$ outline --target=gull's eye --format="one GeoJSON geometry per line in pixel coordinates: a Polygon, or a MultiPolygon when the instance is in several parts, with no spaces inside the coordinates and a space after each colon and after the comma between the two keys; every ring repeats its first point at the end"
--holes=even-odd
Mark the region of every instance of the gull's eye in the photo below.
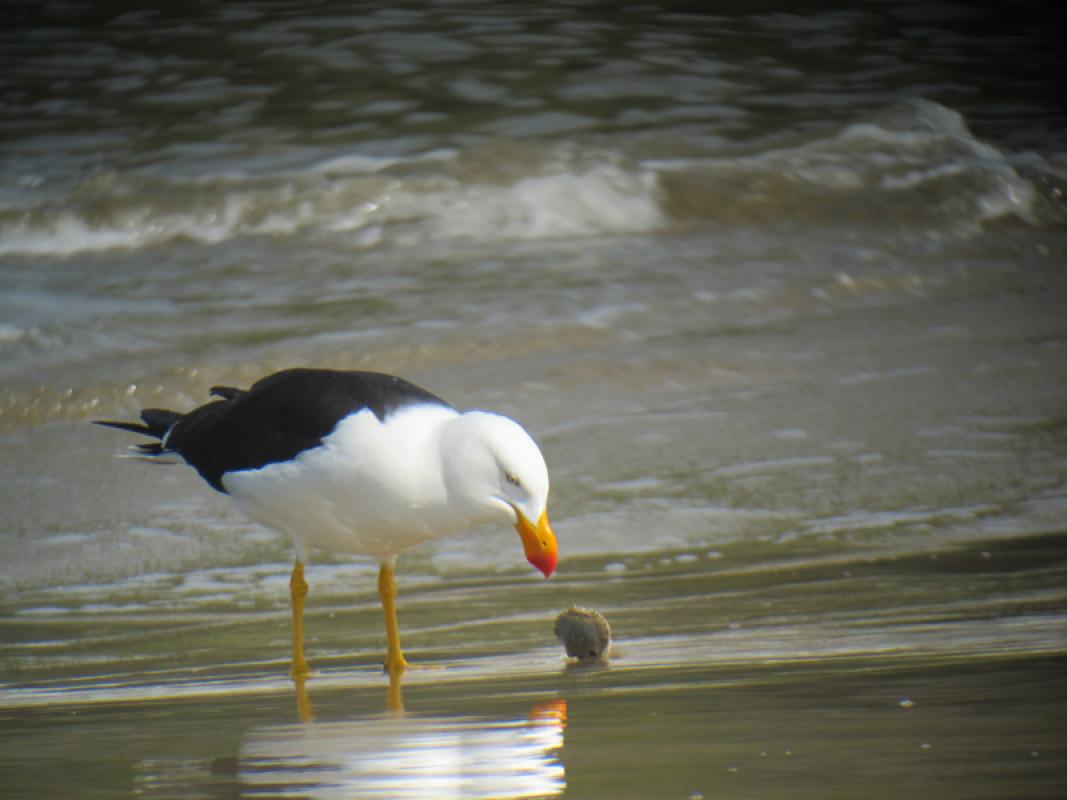
{"type": "Polygon", "coordinates": [[[507,482],[517,487],[521,486],[519,479],[511,473],[505,473],[505,478],[507,482]]]}

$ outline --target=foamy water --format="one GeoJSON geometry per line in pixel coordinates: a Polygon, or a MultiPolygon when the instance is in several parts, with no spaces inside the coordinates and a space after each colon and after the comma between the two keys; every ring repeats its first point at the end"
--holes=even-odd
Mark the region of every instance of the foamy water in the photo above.
{"type": "MultiPolygon", "coordinates": [[[[138,172],[107,172],[89,177],[58,196],[43,191],[33,205],[20,204],[0,216],[0,255],[69,257],[84,252],[145,249],[182,241],[213,246],[240,237],[323,239],[355,251],[461,240],[495,245],[512,241],[642,234],[740,218],[749,223],[865,223],[877,209],[937,234],[978,234],[983,224],[1010,217],[1040,227],[1064,222],[1055,190],[1063,178],[1046,160],[1029,153],[1013,157],[975,138],[958,113],[930,101],[915,101],[861,119],[793,145],[754,153],[673,159],[647,156],[657,142],[637,141],[587,149],[557,142],[431,151],[407,157],[361,158],[357,152],[330,155],[299,169],[272,170],[256,163],[244,168],[239,153],[227,161],[226,172],[203,174],[194,154],[182,153],[163,175],[138,172]]],[[[31,174],[16,179],[25,185],[38,179],[31,174]]]]}

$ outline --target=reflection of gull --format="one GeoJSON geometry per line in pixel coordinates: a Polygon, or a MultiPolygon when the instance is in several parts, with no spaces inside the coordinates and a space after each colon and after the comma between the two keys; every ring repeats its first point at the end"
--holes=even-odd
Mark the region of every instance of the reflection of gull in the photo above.
{"type": "Polygon", "coordinates": [[[535,706],[528,719],[503,720],[427,717],[390,717],[371,720],[285,725],[255,731],[244,745],[239,763],[241,784],[277,793],[299,792],[300,796],[315,798],[435,798],[528,798],[560,795],[566,786],[564,771],[557,752],[563,745],[566,711],[565,700],[535,706]]]}

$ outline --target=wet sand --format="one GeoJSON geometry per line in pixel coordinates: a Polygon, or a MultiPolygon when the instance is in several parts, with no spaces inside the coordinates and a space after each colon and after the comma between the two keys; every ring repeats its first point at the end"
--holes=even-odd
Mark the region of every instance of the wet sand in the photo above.
{"type": "Polygon", "coordinates": [[[77,796],[218,797],[636,797],[907,797],[1057,797],[1065,778],[1062,727],[1066,628],[1058,614],[1067,563],[1067,537],[1061,534],[949,552],[846,559],[825,550],[771,562],[765,547],[674,553],[592,582],[604,561],[574,564],[555,586],[506,580],[449,581],[410,588],[401,612],[414,622],[406,631],[413,667],[393,687],[376,662],[379,636],[361,635],[377,612],[369,595],[353,609],[336,596],[320,599],[309,611],[309,655],[316,672],[303,686],[288,679],[284,608],[171,615],[163,608],[126,613],[86,609],[76,624],[43,610],[4,627],[5,642],[25,668],[1,689],[5,797],[63,797],[82,780],[77,796]],[[609,666],[570,663],[551,639],[550,594],[581,595],[606,611],[618,636],[609,666]],[[509,590],[517,609],[509,617],[480,624],[468,615],[509,590]],[[248,657],[216,662],[218,652],[248,657]],[[22,635],[29,640],[23,650],[9,644],[22,635]],[[254,659],[270,647],[276,659],[254,659]],[[87,648],[98,665],[84,663],[87,648]]]}

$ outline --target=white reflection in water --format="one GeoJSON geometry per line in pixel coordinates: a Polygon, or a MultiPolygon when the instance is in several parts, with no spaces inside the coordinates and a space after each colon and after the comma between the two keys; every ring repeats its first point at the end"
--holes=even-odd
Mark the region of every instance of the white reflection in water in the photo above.
{"type": "Polygon", "coordinates": [[[316,798],[435,798],[528,798],[560,795],[566,786],[564,768],[557,754],[563,745],[566,720],[566,701],[558,700],[534,706],[528,718],[505,720],[421,717],[387,717],[365,720],[284,725],[253,732],[242,749],[239,778],[242,785],[266,791],[283,792],[299,790],[301,796],[316,798]]]}

